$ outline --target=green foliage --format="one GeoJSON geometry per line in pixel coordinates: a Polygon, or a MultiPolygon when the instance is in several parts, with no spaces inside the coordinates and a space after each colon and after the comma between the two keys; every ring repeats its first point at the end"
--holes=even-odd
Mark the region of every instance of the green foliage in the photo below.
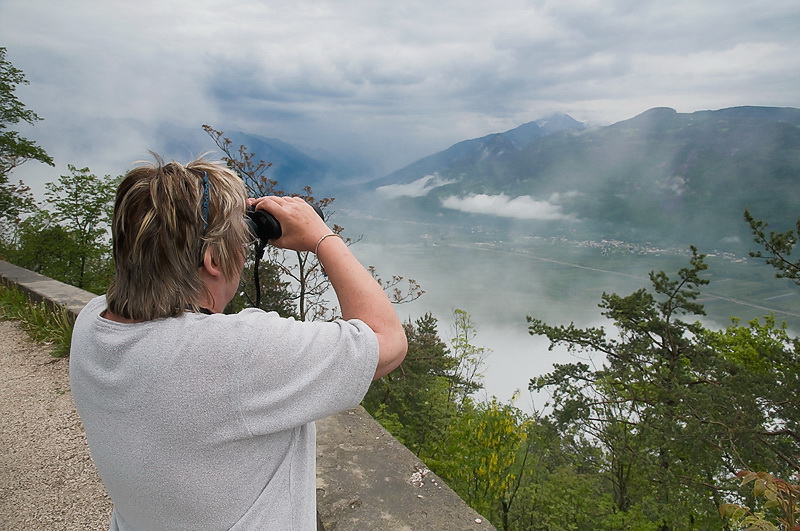
{"type": "Polygon", "coordinates": [[[46,202],[53,210],[39,210],[35,214],[20,221],[16,234],[16,245],[7,250],[9,260],[18,265],[49,277],[95,293],[104,293],[113,275],[113,266],[110,254],[111,248],[109,234],[110,219],[117,180],[109,176],[101,177],[91,174],[89,168],[78,169],[68,164],[69,174],[61,176],[57,182],[46,183],[46,202]]]}
{"type": "Polygon", "coordinates": [[[609,484],[603,473],[603,454],[595,447],[582,439],[563,433],[545,416],[528,423],[527,462],[522,462],[524,474],[513,505],[510,509],[504,529],[527,530],[615,530],[646,530],[658,528],[643,515],[639,507],[633,507],[626,511],[620,511],[616,509],[609,484]]]}
{"type": "MultiPolygon", "coordinates": [[[[747,327],[740,327],[736,320],[726,330],[708,334],[706,340],[728,359],[763,381],[755,383],[770,389],[769,397],[755,396],[771,421],[769,428],[758,432],[758,443],[778,453],[800,479],[797,447],[800,443],[800,429],[798,415],[797,398],[800,387],[800,338],[788,336],[785,324],[777,327],[773,316],[767,316],[763,325],[757,319],[749,322],[747,327]]],[[[789,530],[800,530],[800,486],[777,478],[762,470],[771,468],[757,465],[752,468],[762,472],[744,471],[736,475],[742,479],[741,487],[753,482],[753,492],[750,506],[737,503],[722,503],[719,508],[720,515],[738,529],[789,530]]],[[[800,286],[800,262],[792,262],[789,258],[800,234],[800,218],[797,222],[797,231],[789,230],[784,233],[771,232],[766,236],[767,224],[745,211],[745,217],[758,243],[767,253],[766,263],[777,269],[776,277],[790,279],[800,286]]],[[[762,251],[750,252],[753,257],[764,258],[762,251]]],[[[755,386],[749,381],[748,392],[755,386]]]]}
{"type": "Polygon", "coordinates": [[[17,230],[25,215],[36,211],[37,207],[29,187],[20,182],[16,184],[5,182],[0,177],[0,259],[4,256],[9,248],[13,249],[17,238],[17,230]]]}
{"type": "Polygon", "coordinates": [[[437,321],[430,313],[405,326],[409,347],[405,362],[396,370],[372,385],[362,404],[372,415],[421,458],[472,506],[492,521],[509,529],[518,494],[526,487],[526,463],[534,461],[536,454],[529,450],[528,433],[533,425],[531,420],[512,404],[503,404],[495,399],[476,403],[470,395],[481,388],[480,369],[488,350],[474,345],[476,326],[467,312],[458,309],[453,312],[452,336],[449,348],[439,335],[437,321]]]}
{"type": "Polygon", "coordinates": [[[260,304],[256,305],[256,299],[254,275],[255,264],[248,260],[243,270],[238,291],[225,310],[226,313],[235,313],[245,308],[258,307],[265,311],[273,311],[284,317],[290,317],[299,318],[292,302],[293,298],[289,286],[289,282],[281,280],[280,271],[272,261],[259,261],[259,283],[261,291],[261,297],[260,304]]]}
{"type": "Polygon", "coordinates": [[[432,457],[428,461],[429,465],[471,506],[494,522],[502,522],[504,510],[511,507],[519,484],[518,480],[525,468],[519,465],[526,457],[527,426],[530,422],[520,410],[510,404],[501,404],[495,398],[490,401],[474,404],[469,400],[465,401],[459,414],[452,418],[432,457]]]}
{"type": "Polygon", "coordinates": [[[413,322],[404,325],[409,346],[404,363],[393,372],[372,384],[363,402],[364,407],[378,419],[390,421],[385,425],[397,438],[418,455],[428,455],[431,444],[440,439],[450,419],[456,412],[456,405],[450,398],[455,395],[451,390],[459,384],[453,377],[460,361],[450,355],[449,350],[438,334],[438,321],[431,314],[427,314],[413,322]]]}
{"type": "MultiPolygon", "coordinates": [[[[718,331],[705,331],[699,338],[729,363],[730,378],[742,386],[740,393],[758,401],[764,416],[775,424],[774,428],[759,433],[763,437],[769,437],[770,445],[777,444],[785,451],[797,451],[791,445],[800,443],[800,416],[797,412],[796,401],[797,393],[800,388],[800,338],[789,336],[785,324],[777,325],[773,316],[766,316],[763,321],[755,319],[741,327],[736,319],[726,329],[718,331]]],[[[800,469],[800,463],[789,459],[789,463],[800,469]]]]}
{"type": "MultiPolygon", "coordinates": [[[[659,530],[723,528],[726,524],[718,508],[736,496],[736,485],[728,480],[738,468],[751,467],[785,473],[797,468],[798,440],[796,393],[800,389],[797,341],[771,317],[742,326],[736,319],[723,331],[710,331],[694,320],[705,313],[698,300],[707,281],[705,257],[692,248],[688,267],[681,268],[675,277],[659,272],[650,273],[651,289],[639,289],[630,295],[604,294],[599,307],[615,328],[611,333],[602,327],[582,329],[571,325],[553,327],[531,317],[529,329],[574,352],[602,356],[592,364],[580,362],[557,365],[552,373],[533,379],[530,389],[550,391],[552,413],[531,417],[495,399],[477,403],[471,398],[486,351],[474,345],[477,327],[466,312],[454,310],[450,346],[440,339],[436,321],[430,314],[405,325],[410,344],[407,360],[397,371],[372,385],[363,405],[474,507],[501,529],[659,530]]],[[[749,516],[777,519],[776,513],[758,507],[749,516]]]]}
{"type": "Polygon", "coordinates": [[[627,297],[603,294],[601,306],[603,315],[614,323],[615,334],[600,328],[577,329],[574,325],[553,327],[530,317],[530,334],[545,335],[554,345],[565,345],[569,351],[603,355],[597,370],[582,362],[558,365],[552,373],[531,379],[530,390],[549,390],[553,399],[550,418],[564,434],[579,434],[596,443],[606,461],[602,468],[612,492],[617,513],[639,512],[652,524],[667,530],[721,525],[715,511],[732,487],[726,480],[735,465],[786,472],[797,466],[794,456],[798,454],[796,393],[800,386],[796,342],[788,339],[785,329],[774,326],[774,321],[742,328],[735,325],[719,334],[707,330],[698,323],[683,322],[684,316],[704,313],[698,301],[699,287],[708,282],[700,276],[706,268],[703,257],[693,248],[689,267],[681,269],[674,280],[662,272],[650,274],[653,291],[639,290],[627,297]]]}
{"type": "Polygon", "coordinates": [[[70,272],[77,253],[76,246],[68,231],[64,226],[53,223],[50,213],[46,211],[38,211],[37,213],[21,221],[17,231],[17,244],[15,249],[9,252],[10,261],[20,266],[60,281],[65,282],[73,276],[70,272]]]}
{"type": "Polygon", "coordinates": [[[6,47],[0,47],[0,185],[5,185],[8,181],[8,174],[16,167],[29,160],[37,160],[52,166],[53,162],[43,149],[33,142],[21,136],[15,131],[9,130],[9,127],[24,122],[32,125],[41,119],[36,113],[29,109],[16,97],[15,92],[18,85],[28,83],[25,79],[23,72],[12,65],[6,58],[6,47]]]}
{"type": "Polygon", "coordinates": [[[474,340],[477,334],[477,327],[469,314],[465,310],[455,309],[453,312],[452,337],[450,342],[452,347],[452,355],[456,363],[451,375],[452,387],[451,399],[462,404],[472,394],[482,388],[481,380],[483,376],[479,371],[490,352],[487,348],[474,345],[474,340]]]}
{"type": "Polygon", "coordinates": [[[7,319],[19,320],[23,328],[34,341],[41,342],[53,345],[52,356],[57,357],[65,357],[69,355],[73,325],[68,312],[62,307],[55,309],[49,308],[43,303],[33,303],[18,289],[0,286],[0,317],[7,319]]]}
{"type": "Polygon", "coordinates": [[[737,475],[741,478],[741,487],[753,483],[752,494],[754,500],[759,507],[754,510],[747,506],[734,503],[725,503],[720,506],[720,516],[734,524],[736,529],[759,530],[788,530],[795,531],[800,530],[800,485],[787,482],[764,472],[742,472],[737,475]],[[774,525],[769,519],[768,512],[777,513],[778,526],[774,525]]]}
{"type": "Polygon", "coordinates": [[[0,47],[0,255],[3,247],[8,245],[9,233],[19,222],[22,215],[36,209],[29,188],[21,182],[14,184],[9,181],[9,175],[13,169],[29,160],[37,160],[52,166],[53,162],[43,149],[9,128],[23,121],[31,125],[42,119],[28,108],[16,97],[15,92],[19,84],[27,84],[22,71],[14,67],[6,58],[6,47],[0,47]]]}
{"type": "Polygon", "coordinates": [[[751,251],[750,256],[758,258],[765,258],[766,263],[777,269],[776,277],[790,279],[800,286],[800,259],[793,262],[789,258],[800,236],[800,217],[796,223],[796,230],[788,230],[782,233],[771,231],[767,234],[768,223],[754,218],[749,211],[745,211],[744,216],[753,233],[755,242],[765,250],[751,251]],[[766,252],[766,258],[762,252],[766,252]]]}
{"type": "MultiPolygon", "coordinates": [[[[760,319],[755,319],[748,322],[746,326],[742,326],[739,319],[733,317],[732,322],[726,329],[719,331],[706,331],[704,338],[714,350],[724,356],[733,363],[741,366],[746,370],[753,373],[764,373],[771,374],[793,360],[791,356],[786,356],[787,350],[792,349],[792,345],[796,340],[789,337],[785,324],[777,325],[774,316],[770,315],[764,318],[763,325],[760,319]]],[[[786,367],[795,372],[797,368],[786,367]]]]}
{"type": "Polygon", "coordinates": [[[113,272],[110,253],[111,249],[109,236],[115,192],[120,179],[109,176],[99,177],[91,173],[88,167],[80,169],[68,164],[69,175],[62,175],[57,183],[47,183],[46,202],[53,207],[52,220],[66,229],[72,243],[74,258],[72,262],[71,276],[67,282],[80,288],[97,293],[104,292],[110,281],[113,272]]]}

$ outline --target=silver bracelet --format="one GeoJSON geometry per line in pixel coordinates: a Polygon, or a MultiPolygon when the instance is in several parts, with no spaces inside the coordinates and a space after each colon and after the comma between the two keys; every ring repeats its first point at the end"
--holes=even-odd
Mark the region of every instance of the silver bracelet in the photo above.
{"type": "Polygon", "coordinates": [[[332,232],[322,236],[318,241],[316,245],[314,250],[314,254],[317,255],[320,244],[327,238],[332,236],[341,237],[340,235],[332,232]]]}

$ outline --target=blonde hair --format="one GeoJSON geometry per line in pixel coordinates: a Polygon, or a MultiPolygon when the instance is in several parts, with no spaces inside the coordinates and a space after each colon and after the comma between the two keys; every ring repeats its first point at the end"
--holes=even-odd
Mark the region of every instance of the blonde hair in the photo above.
{"type": "Polygon", "coordinates": [[[112,227],[113,249],[116,273],[106,296],[109,310],[122,317],[135,320],[148,320],[175,316],[187,310],[198,311],[200,297],[209,295],[201,279],[199,268],[207,249],[220,266],[226,278],[231,279],[240,274],[244,259],[245,245],[253,239],[245,222],[246,192],[242,179],[222,164],[201,158],[184,165],[174,162],[165,163],[159,155],[152,153],[157,161],[134,168],[125,175],[117,191],[112,227]]]}

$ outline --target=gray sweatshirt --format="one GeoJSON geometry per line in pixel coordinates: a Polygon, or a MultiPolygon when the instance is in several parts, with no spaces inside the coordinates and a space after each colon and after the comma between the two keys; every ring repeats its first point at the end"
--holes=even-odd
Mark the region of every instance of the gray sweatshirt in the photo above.
{"type": "Polygon", "coordinates": [[[234,315],[187,313],[179,317],[126,325],[102,318],[106,298],[101,296],[90,302],[80,314],[73,333],[70,367],[71,392],[84,425],[93,459],[114,504],[111,530],[233,529],[315,530],[315,429],[313,421],[357,405],[367,391],[378,362],[377,336],[362,321],[301,322],[251,308],[234,315]]]}

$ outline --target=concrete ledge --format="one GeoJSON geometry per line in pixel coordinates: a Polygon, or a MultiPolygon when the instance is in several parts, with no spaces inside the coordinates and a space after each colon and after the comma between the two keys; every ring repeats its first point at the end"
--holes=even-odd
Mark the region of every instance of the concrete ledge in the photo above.
{"type": "Polygon", "coordinates": [[[422,462],[360,407],[331,416],[317,422],[317,495],[319,515],[326,531],[399,530],[495,530],[488,521],[472,509],[436,475],[429,471],[422,462]]]}
{"type": "MultiPolygon", "coordinates": [[[[438,530],[495,530],[488,521],[473,510],[439,478],[427,469],[422,462],[360,407],[317,421],[317,492],[318,512],[325,531],[438,530]]],[[[55,309],[66,308],[74,320],[80,310],[96,295],[0,260],[0,284],[20,289],[36,302],[42,302],[55,309]]]]}
{"type": "Polygon", "coordinates": [[[55,310],[66,308],[73,322],[82,308],[96,295],[75,287],[52,279],[4,261],[0,261],[0,284],[10,287],[16,287],[23,291],[33,302],[45,304],[55,310]]]}

